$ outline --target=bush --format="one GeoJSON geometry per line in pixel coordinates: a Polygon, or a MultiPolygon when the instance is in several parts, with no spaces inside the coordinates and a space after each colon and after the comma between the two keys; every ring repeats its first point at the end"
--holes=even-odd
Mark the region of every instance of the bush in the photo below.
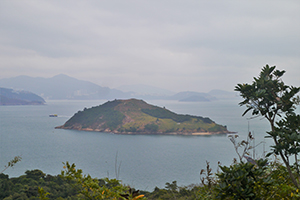
{"type": "Polygon", "coordinates": [[[146,124],[144,128],[145,128],[145,131],[156,132],[157,132],[159,127],[157,126],[159,125],[153,124],[146,124]]]}

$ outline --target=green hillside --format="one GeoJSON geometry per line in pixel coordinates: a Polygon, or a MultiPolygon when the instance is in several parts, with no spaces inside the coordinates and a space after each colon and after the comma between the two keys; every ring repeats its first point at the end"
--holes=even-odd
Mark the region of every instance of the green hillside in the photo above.
{"type": "Polygon", "coordinates": [[[111,132],[121,134],[183,134],[185,135],[209,133],[213,134],[222,133],[226,133],[228,132],[225,126],[219,125],[210,119],[196,116],[177,114],[166,109],[148,104],[142,100],[132,99],[127,100],[120,100],[108,101],[102,105],[83,110],[78,112],[63,125],[55,128],[71,129],[91,131],[111,132]]]}

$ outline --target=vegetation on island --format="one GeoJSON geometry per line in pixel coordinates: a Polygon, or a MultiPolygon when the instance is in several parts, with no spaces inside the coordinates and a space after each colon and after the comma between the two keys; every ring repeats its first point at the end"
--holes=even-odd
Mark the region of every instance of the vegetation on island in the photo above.
{"type": "MultiPolygon", "coordinates": [[[[75,164],[64,163],[63,170],[60,175],[55,176],[45,175],[41,170],[36,170],[26,171],[24,175],[17,178],[10,178],[6,175],[0,173],[0,198],[6,200],[17,199],[102,199],[123,200],[128,199],[135,200],[139,199],[160,200],[169,200],[173,199],[182,200],[208,199],[237,200],[293,200],[300,199],[300,177],[299,160],[298,156],[300,151],[300,115],[296,113],[296,105],[299,105],[300,100],[296,94],[300,91],[300,87],[286,86],[280,77],[286,72],[277,70],[273,67],[266,65],[262,70],[258,78],[254,78],[253,84],[237,84],[236,89],[244,99],[240,104],[242,106],[246,105],[247,108],[244,114],[252,110],[252,116],[261,116],[269,121],[272,130],[266,133],[274,142],[266,158],[254,159],[250,158],[250,150],[254,148],[253,143],[254,138],[250,132],[246,140],[238,141],[238,135],[229,137],[235,149],[238,156],[230,166],[223,166],[219,163],[219,168],[217,172],[213,173],[208,161],[206,169],[201,170],[199,176],[199,184],[187,186],[178,186],[176,181],[166,184],[165,188],[160,189],[156,187],[152,192],[135,190],[115,179],[99,179],[93,178],[89,175],[83,175],[82,170],[76,168],[75,164]],[[273,159],[269,156],[274,156],[273,159]]],[[[19,160],[17,159],[10,161],[13,165],[19,160]]],[[[147,128],[155,128],[151,126],[147,128]]]]}
{"type": "Polygon", "coordinates": [[[58,128],[84,130],[94,131],[111,132],[121,134],[190,134],[202,132],[216,133],[228,133],[226,127],[215,123],[212,119],[197,116],[177,114],[166,109],[148,104],[142,100],[132,99],[127,100],[120,100],[108,101],[102,105],[83,110],[78,112],[72,117],[62,126],[56,127],[58,128]]]}

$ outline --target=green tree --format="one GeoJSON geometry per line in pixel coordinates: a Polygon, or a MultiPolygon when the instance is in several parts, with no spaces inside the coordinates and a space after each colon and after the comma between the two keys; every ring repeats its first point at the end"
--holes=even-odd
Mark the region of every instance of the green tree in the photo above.
{"type": "Polygon", "coordinates": [[[108,199],[117,200],[128,199],[135,200],[140,199],[138,200],[144,199],[144,195],[139,195],[138,191],[125,186],[121,184],[118,180],[105,178],[103,183],[99,183],[99,179],[93,178],[89,175],[83,175],[81,169],[76,169],[75,163],[71,165],[67,162],[63,164],[65,170],[61,172],[61,177],[62,177],[72,182],[77,189],[80,194],[77,196],[81,199],[101,199],[110,200],[108,199]]]}
{"type": "Polygon", "coordinates": [[[47,200],[50,198],[46,197],[51,193],[45,192],[43,188],[38,187],[39,199],[42,200],[47,200]]]}
{"type": "Polygon", "coordinates": [[[28,179],[29,178],[34,179],[34,180],[38,180],[43,178],[47,175],[40,170],[36,169],[34,170],[27,170],[25,173],[28,179]]]}
{"type": "Polygon", "coordinates": [[[271,127],[271,131],[266,133],[273,139],[275,144],[271,153],[280,155],[286,167],[290,177],[294,185],[299,189],[299,184],[293,172],[289,156],[294,155],[296,159],[296,165],[297,163],[297,156],[300,151],[300,144],[299,127],[296,128],[300,121],[299,115],[295,114],[295,107],[299,102],[299,98],[295,95],[300,91],[300,87],[288,86],[281,79],[285,71],[275,70],[276,66],[270,67],[267,64],[261,71],[259,76],[255,78],[252,84],[239,84],[235,87],[235,91],[239,91],[244,100],[238,104],[241,106],[245,105],[247,108],[243,114],[243,116],[252,109],[252,115],[257,116],[262,116],[267,119],[271,127]],[[282,120],[278,122],[278,116],[282,120]]]}
{"type": "Polygon", "coordinates": [[[243,163],[243,162],[231,165],[230,167],[220,166],[222,173],[217,174],[218,178],[219,178],[219,182],[215,189],[218,193],[217,198],[224,199],[232,199],[232,198],[237,200],[242,199],[251,199],[253,200],[264,199],[265,193],[271,185],[271,177],[266,175],[267,165],[266,167],[267,160],[257,160],[257,167],[251,163],[243,163]]]}
{"type": "Polygon", "coordinates": [[[159,128],[158,125],[154,124],[146,124],[144,128],[145,128],[146,131],[155,132],[157,132],[159,128]]]}

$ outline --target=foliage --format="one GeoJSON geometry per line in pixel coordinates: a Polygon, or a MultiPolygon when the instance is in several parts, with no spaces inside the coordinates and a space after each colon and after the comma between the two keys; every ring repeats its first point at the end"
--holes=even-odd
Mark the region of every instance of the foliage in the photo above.
{"type": "Polygon", "coordinates": [[[48,199],[46,198],[53,199],[77,199],[76,194],[77,196],[77,191],[59,176],[46,175],[40,170],[36,169],[34,170],[27,170],[25,174],[19,177],[13,178],[9,178],[9,176],[4,174],[0,174],[0,199],[10,200],[11,199],[25,199],[23,200],[32,199],[48,199]]]}
{"type": "Polygon", "coordinates": [[[274,141],[275,144],[270,155],[273,153],[280,155],[285,165],[294,185],[299,189],[299,182],[296,174],[293,173],[290,161],[290,156],[294,156],[295,160],[295,165],[299,171],[297,160],[297,157],[300,152],[300,143],[299,132],[300,116],[294,113],[295,107],[299,102],[299,98],[295,95],[300,91],[300,87],[297,87],[285,85],[281,78],[286,71],[275,70],[276,66],[270,67],[267,64],[262,70],[258,78],[254,78],[253,84],[238,84],[235,88],[245,100],[239,103],[242,107],[244,104],[247,108],[243,115],[245,115],[248,111],[252,110],[252,115],[257,116],[262,116],[268,120],[271,127],[271,131],[267,132],[274,141]],[[285,115],[285,118],[278,122],[276,116],[281,118],[285,115]]]}
{"type": "Polygon", "coordinates": [[[287,171],[285,166],[284,166],[276,160],[274,161],[269,163],[266,173],[270,178],[272,180],[272,184],[269,188],[269,191],[265,191],[267,197],[268,196],[270,200],[271,199],[299,199],[300,195],[299,191],[294,185],[287,171]],[[279,190],[277,189],[280,188],[279,190]]]}
{"type": "Polygon", "coordinates": [[[42,200],[47,200],[50,198],[46,197],[51,193],[45,192],[43,188],[38,187],[39,199],[42,200]]]}
{"type": "Polygon", "coordinates": [[[143,195],[138,195],[138,192],[121,184],[118,180],[105,178],[101,184],[98,179],[93,178],[89,175],[83,175],[81,169],[75,169],[75,164],[70,165],[67,161],[64,166],[65,171],[62,171],[61,176],[62,177],[73,182],[73,186],[79,191],[78,197],[84,199],[122,199],[130,199],[134,200],[139,199],[143,199],[143,195]]]}
{"type": "Polygon", "coordinates": [[[157,126],[159,125],[153,124],[146,124],[145,126],[145,130],[148,131],[153,132],[157,132],[159,127],[157,126]]]}
{"type": "Polygon", "coordinates": [[[293,97],[299,92],[300,88],[298,87],[289,86],[285,85],[281,78],[285,71],[275,70],[276,66],[270,67],[267,64],[262,70],[258,78],[254,78],[253,84],[238,84],[234,90],[240,92],[240,94],[244,99],[244,101],[240,102],[240,105],[246,105],[247,109],[243,115],[245,115],[248,111],[253,110],[252,115],[261,115],[265,117],[271,122],[274,122],[276,116],[280,116],[281,113],[294,111],[294,106],[297,100],[293,97]]]}
{"type": "MultiPolygon", "coordinates": [[[[237,141],[238,135],[229,135],[228,137],[234,146],[235,151],[237,154],[239,158],[239,162],[242,162],[243,158],[246,158],[247,160],[247,156],[245,156],[250,154],[249,152],[250,150],[255,148],[263,142],[258,143],[256,146],[252,146],[251,144],[254,139],[251,132],[249,132],[247,137],[246,140],[243,140],[239,142],[237,141]]],[[[234,159],[234,163],[237,163],[237,161],[238,160],[234,159]]],[[[254,161],[250,161],[254,164],[256,163],[254,161]]],[[[248,158],[249,160],[249,157],[248,158]]]]}
{"type": "Polygon", "coordinates": [[[264,160],[257,160],[257,166],[250,163],[235,163],[228,167],[220,167],[222,171],[217,174],[213,174],[208,162],[205,170],[201,170],[200,185],[178,186],[176,180],[170,183],[166,183],[165,188],[160,189],[156,187],[152,192],[144,191],[138,191],[122,184],[117,179],[98,179],[83,175],[81,169],[75,169],[75,165],[66,163],[64,171],[59,175],[55,176],[47,175],[39,170],[28,170],[26,174],[16,178],[9,178],[8,175],[0,174],[0,199],[10,200],[11,199],[66,199],[70,200],[74,199],[138,199],[161,200],[165,199],[190,200],[217,199],[217,197],[221,199],[239,199],[235,195],[240,195],[241,199],[248,194],[248,199],[299,199],[300,195],[299,191],[293,184],[289,176],[285,166],[276,161],[268,163],[264,160]],[[239,190],[242,193],[236,194],[239,190]]]}
{"type": "Polygon", "coordinates": [[[259,199],[266,200],[299,199],[300,197],[299,189],[295,187],[287,171],[285,166],[278,162],[278,160],[269,163],[266,159],[255,160],[256,164],[240,162],[241,163],[235,163],[228,167],[224,166],[220,166],[222,171],[217,174],[217,182],[213,187],[214,193],[214,199],[247,199],[252,200],[259,199]]]}
{"type": "Polygon", "coordinates": [[[251,163],[242,163],[234,164],[228,167],[224,166],[220,166],[222,173],[217,174],[219,180],[218,184],[215,189],[218,193],[217,198],[224,199],[227,197],[235,197],[232,199],[261,199],[266,194],[264,194],[269,188],[272,183],[271,178],[266,174],[267,166],[266,168],[267,160],[257,160],[257,167],[251,163]]]}
{"type": "Polygon", "coordinates": [[[271,131],[266,133],[273,139],[275,144],[272,148],[271,154],[280,155],[285,165],[285,167],[276,160],[270,163],[266,160],[253,160],[246,156],[251,148],[256,148],[249,145],[253,138],[250,132],[247,139],[237,143],[234,136],[230,138],[240,159],[239,163],[235,162],[230,167],[220,166],[222,172],[217,174],[218,181],[215,190],[217,193],[216,198],[223,199],[299,199],[300,196],[298,187],[299,169],[297,156],[300,151],[300,139],[299,135],[300,119],[299,115],[294,113],[296,104],[299,103],[299,97],[294,96],[299,92],[300,88],[285,85],[280,77],[286,72],[284,71],[275,70],[275,66],[270,68],[267,64],[262,70],[259,77],[254,79],[253,84],[238,84],[235,90],[239,91],[244,100],[239,104],[242,106],[246,104],[247,108],[243,115],[252,110],[252,115],[257,116],[262,116],[268,120],[271,126],[271,131]],[[290,165],[290,156],[294,156],[295,160],[294,166],[290,165]],[[241,159],[247,158],[248,163],[244,163],[241,159]],[[277,121],[278,116],[281,120],[277,121]],[[244,150],[239,151],[240,147],[244,150]]]}
{"type": "MultiPolygon", "coordinates": [[[[217,179],[214,174],[213,174],[208,161],[206,161],[206,169],[202,169],[200,172],[200,175],[201,187],[199,192],[198,195],[200,198],[201,199],[214,199],[216,196],[214,189],[217,183],[217,179]]],[[[220,164],[219,162],[218,164],[220,164]]]]}
{"type": "Polygon", "coordinates": [[[171,119],[176,122],[180,123],[182,122],[189,121],[194,118],[201,120],[205,123],[215,123],[210,119],[208,118],[204,118],[199,116],[195,116],[178,114],[175,113],[163,108],[155,107],[157,108],[147,109],[142,109],[141,111],[147,114],[156,118],[165,119],[171,119]]]}
{"type": "Polygon", "coordinates": [[[88,127],[98,128],[97,125],[100,124],[105,124],[101,127],[104,129],[108,128],[112,130],[116,128],[120,125],[121,125],[123,120],[126,117],[120,111],[114,110],[114,107],[120,103],[121,102],[115,101],[109,101],[102,105],[94,107],[87,109],[86,108],[82,111],[77,112],[76,114],[65,123],[65,126],[72,126],[75,124],[82,124],[82,128],[90,128],[88,127]]]}
{"type": "Polygon", "coordinates": [[[4,171],[10,167],[14,167],[16,163],[20,162],[22,158],[21,156],[15,156],[12,160],[8,162],[8,163],[5,167],[0,173],[0,174],[4,172],[4,171]]]}
{"type": "MultiPolygon", "coordinates": [[[[295,113],[288,113],[285,118],[276,123],[277,125],[274,129],[274,131],[269,132],[270,137],[276,138],[278,142],[278,144],[274,146],[272,146],[272,150],[274,154],[278,155],[281,151],[284,151],[286,156],[293,155],[297,155],[300,151],[300,115],[296,115],[295,113]]],[[[297,156],[295,156],[295,159],[297,159],[297,156]]]]}
{"type": "Polygon", "coordinates": [[[145,194],[148,200],[174,200],[172,199],[181,200],[192,200],[203,199],[199,193],[202,187],[198,185],[182,186],[183,187],[178,186],[176,180],[171,183],[167,182],[165,188],[161,189],[157,188],[156,186],[153,192],[148,192],[142,191],[141,193],[145,194]]]}

